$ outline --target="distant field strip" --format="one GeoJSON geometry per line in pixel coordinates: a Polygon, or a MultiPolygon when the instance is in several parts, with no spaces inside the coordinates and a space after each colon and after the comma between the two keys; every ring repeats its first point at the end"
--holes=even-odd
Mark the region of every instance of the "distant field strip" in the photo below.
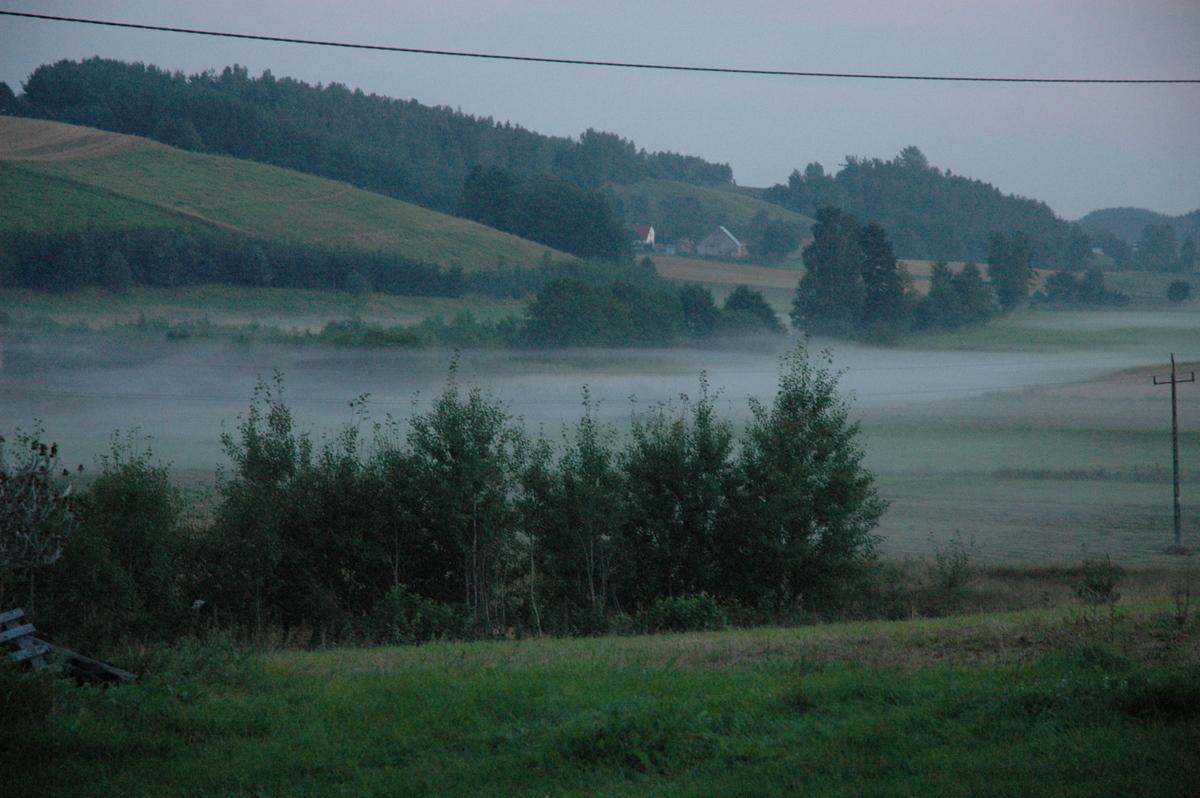
{"type": "Polygon", "coordinates": [[[793,270],[669,256],[659,256],[652,259],[660,276],[672,280],[729,285],[747,285],[752,287],[794,290],[802,273],[793,270]]]}

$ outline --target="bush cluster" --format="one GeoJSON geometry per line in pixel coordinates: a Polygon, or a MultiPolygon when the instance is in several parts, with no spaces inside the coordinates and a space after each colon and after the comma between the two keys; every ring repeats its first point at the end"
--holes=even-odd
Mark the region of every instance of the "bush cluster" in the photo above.
{"type": "MultiPolygon", "coordinates": [[[[633,616],[636,629],[706,629],[724,624],[726,609],[747,608],[764,615],[832,608],[843,589],[874,562],[875,526],[883,509],[831,373],[800,348],[786,357],[775,401],[753,406],[753,418],[740,438],[718,414],[703,379],[698,397],[636,416],[627,441],[598,419],[585,390],[585,413],[559,443],[524,433],[504,407],[475,388],[459,388],[453,374],[441,395],[403,427],[393,422],[376,425],[368,440],[356,425],[319,440],[302,431],[282,397],[280,379],[259,386],[248,410],[222,440],[230,463],[203,522],[191,520],[164,467],[120,444],[80,499],[79,528],[67,542],[61,563],[39,569],[38,621],[61,640],[102,648],[127,639],[168,639],[218,628],[264,637],[279,629],[286,641],[337,640],[416,642],[438,638],[533,633],[585,634],[609,631],[633,616]]],[[[3,574],[13,588],[27,586],[27,569],[3,574]]]]}

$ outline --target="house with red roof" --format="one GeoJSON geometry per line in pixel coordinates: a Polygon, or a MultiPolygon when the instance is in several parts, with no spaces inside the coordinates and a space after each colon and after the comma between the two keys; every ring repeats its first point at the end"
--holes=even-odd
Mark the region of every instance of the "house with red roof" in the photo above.
{"type": "Polygon", "coordinates": [[[642,224],[627,224],[626,227],[636,239],[637,243],[642,246],[648,248],[653,248],[655,245],[655,231],[652,225],[642,224]]]}

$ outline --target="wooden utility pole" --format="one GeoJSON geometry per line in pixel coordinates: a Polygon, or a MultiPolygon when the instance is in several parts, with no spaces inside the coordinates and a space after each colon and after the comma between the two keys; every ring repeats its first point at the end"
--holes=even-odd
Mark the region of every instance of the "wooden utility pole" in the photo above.
{"type": "Polygon", "coordinates": [[[1173,465],[1173,479],[1174,547],[1177,551],[1182,549],[1181,530],[1180,479],[1177,404],[1177,391],[1176,386],[1181,383],[1195,382],[1195,372],[1191,372],[1188,378],[1177,377],[1174,353],[1170,355],[1171,371],[1169,379],[1165,378],[1153,377],[1153,385],[1171,384],[1172,441],[1173,465]]]}

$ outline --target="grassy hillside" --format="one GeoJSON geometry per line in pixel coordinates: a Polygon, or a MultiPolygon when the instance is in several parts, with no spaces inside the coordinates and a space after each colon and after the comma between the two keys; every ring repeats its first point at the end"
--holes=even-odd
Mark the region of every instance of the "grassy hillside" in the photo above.
{"type": "Polygon", "coordinates": [[[401,648],[286,651],[240,659],[221,649],[184,645],[171,654],[142,651],[119,661],[143,674],[136,684],[109,690],[61,689],[43,710],[26,689],[14,693],[0,737],[0,765],[17,793],[48,796],[171,795],[556,795],[766,796],[771,795],[1194,796],[1200,788],[1200,714],[1194,609],[1178,613],[1167,601],[1090,614],[1084,609],[644,637],[433,644],[401,648]]]}
{"type": "Polygon", "coordinates": [[[719,224],[724,225],[736,236],[745,236],[750,220],[760,211],[765,211],[768,217],[798,225],[802,238],[807,237],[814,221],[810,218],[732,189],[710,188],[661,179],[647,179],[628,185],[613,185],[608,187],[620,201],[626,221],[653,224],[659,236],[672,239],[684,236],[699,240],[719,224]]]}
{"type": "Polygon", "coordinates": [[[78,225],[213,225],[255,236],[395,252],[409,258],[470,269],[487,268],[503,263],[536,267],[548,248],[468,221],[332,181],[281,168],[225,157],[189,152],[130,137],[44,121],[0,118],[0,187],[6,202],[0,225],[51,228],[78,225]],[[31,153],[27,145],[31,127],[61,135],[58,147],[31,153]],[[109,137],[127,146],[95,147],[96,137],[109,137]]]}

